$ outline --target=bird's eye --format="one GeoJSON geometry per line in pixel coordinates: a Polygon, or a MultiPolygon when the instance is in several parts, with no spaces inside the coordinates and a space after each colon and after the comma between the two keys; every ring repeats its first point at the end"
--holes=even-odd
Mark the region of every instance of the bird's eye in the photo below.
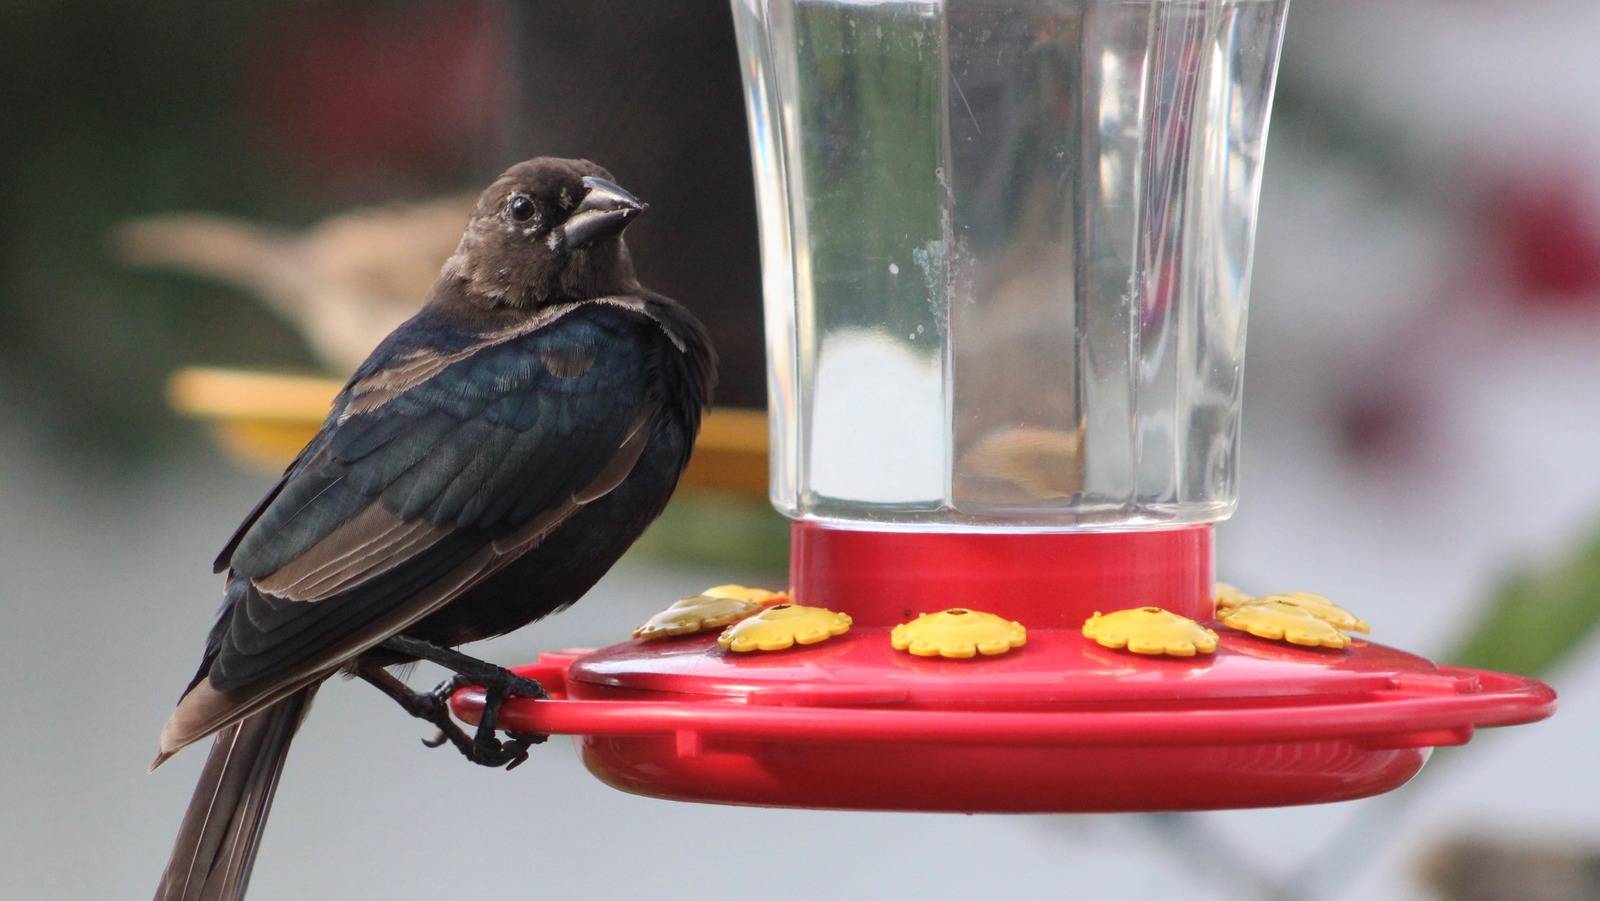
{"type": "Polygon", "coordinates": [[[518,222],[526,222],[533,218],[536,212],[534,203],[528,196],[518,194],[512,196],[508,204],[508,211],[511,218],[518,222]]]}

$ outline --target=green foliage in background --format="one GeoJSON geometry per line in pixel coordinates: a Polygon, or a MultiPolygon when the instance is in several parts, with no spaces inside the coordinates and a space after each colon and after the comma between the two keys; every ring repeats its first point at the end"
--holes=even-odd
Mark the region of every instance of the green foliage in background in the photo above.
{"type": "Polygon", "coordinates": [[[11,3],[0,6],[0,175],[0,393],[10,413],[28,417],[14,426],[34,433],[67,461],[113,457],[127,463],[179,432],[165,406],[161,383],[179,363],[199,361],[197,348],[239,346],[239,333],[253,338],[237,349],[239,363],[305,359],[293,334],[240,295],[184,281],[133,274],[111,260],[104,236],[115,223],[131,216],[181,206],[231,211],[259,208],[277,183],[230,102],[245,47],[238,36],[252,33],[266,9],[178,0],[169,4],[11,3]]]}
{"type": "Polygon", "coordinates": [[[1452,664],[1542,677],[1590,637],[1600,620],[1600,531],[1596,531],[1573,553],[1549,564],[1522,569],[1505,580],[1464,641],[1443,658],[1452,664]]]}
{"type": "Polygon", "coordinates": [[[772,574],[773,583],[761,587],[780,588],[787,583],[789,539],[789,521],[779,514],[763,499],[746,498],[703,491],[693,492],[681,491],[635,546],[635,551],[660,558],[704,563],[772,574]]]}

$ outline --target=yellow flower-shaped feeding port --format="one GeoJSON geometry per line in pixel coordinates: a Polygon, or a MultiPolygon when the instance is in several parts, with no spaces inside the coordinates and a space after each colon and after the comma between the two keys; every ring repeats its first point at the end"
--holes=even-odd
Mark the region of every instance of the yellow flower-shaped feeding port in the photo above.
{"type": "Polygon", "coordinates": [[[705,589],[700,596],[737,600],[750,601],[764,606],[779,602],[788,600],[788,593],[748,587],[734,584],[728,584],[705,589]]]}
{"type": "Polygon", "coordinates": [[[1369,625],[1351,612],[1320,595],[1304,592],[1291,592],[1253,597],[1226,583],[1215,583],[1213,595],[1219,617],[1226,619],[1226,614],[1247,606],[1280,602],[1298,606],[1342,631],[1370,632],[1369,625]]]}
{"type": "Polygon", "coordinates": [[[769,607],[728,627],[718,638],[718,646],[737,652],[785,650],[796,644],[807,645],[820,642],[848,631],[852,621],[848,615],[814,607],[808,607],[787,603],[781,603],[769,607]]]}
{"type": "Polygon", "coordinates": [[[1294,604],[1303,608],[1341,630],[1370,633],[1368,624],[1349,611],[1319,595],[1303,592],[1290,592],[1281,594],[1264,596],[1256,599],[1251,603],[1264,603],[1281,601],[1294,604]]]}
{"type": "Polygon", "coordinates": [[[1084,623],[1082,630],[1083,635],[1108,648],[1127,650],[1138,654],[1188,657],[1201,653],[1213,653],[1217,646],[1217,635],[1195,621],[1159,607],[1149,606],[1103,614],[1097,613],[1084,623]]]}
{"type": "Polygon", "coordinates": [[[709,629],[722,627],[752,615],[771,603],[786,601],[788,597],[785,593],[734,585],[724,585],[706,589],[702,594],[681,599],[633,630],[632,638],[646,640],[664,637],[686,635],[709,629]]]}
{"type": "Polygon", "coordinates": [[[898,650],[905,650],[916,656],[938,656],[955,659],[973,658],[978,655],[992,656],[1002,654],[1026,643],[1026,630],[1021,624],[993,614],[962,608],[953,608],[944,611],[922,615],[910,622],[898,625],[891,631],[891,645],[898,650]]]}
{"type": "Polygon", "coordinates": [[[1227,583],[1218,582],[1214,584],[1213,599],[1216,609],[1220,611],[1234,608],[1255,601],[1254,597],[1245,593],[1232,585],[1227,583]]]}
{"type": "Polygon", "coordinates": [[[759,611],[762,605],[757,602],[702,595],[681,599],[633,630],[632,638],[645,640],[693,634],[708,629],[722,627],[750,616],[759,611]]]}
{"type": "Polygon", "coordinates": [[[1271,600],[1246,604],[1226,612],[1221,618],[1223,625],[1260,637],[1310,647],[1343,648],[1351,642],[1349,636],[1331,623],[1319,617],[1305,607],[1284,600],[1271,600]]]}

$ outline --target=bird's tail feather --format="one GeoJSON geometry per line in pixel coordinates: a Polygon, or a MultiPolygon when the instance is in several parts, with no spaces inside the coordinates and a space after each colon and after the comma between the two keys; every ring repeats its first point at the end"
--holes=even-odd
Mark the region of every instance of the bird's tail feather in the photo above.
{"type": "Polygon", "coordinates": [[[181,826],[172,855],[155,896],[156,901],[237,901],[244,897],[259,842],[289,747],[320,683],[313,683],[218,733],[181,826]]]}

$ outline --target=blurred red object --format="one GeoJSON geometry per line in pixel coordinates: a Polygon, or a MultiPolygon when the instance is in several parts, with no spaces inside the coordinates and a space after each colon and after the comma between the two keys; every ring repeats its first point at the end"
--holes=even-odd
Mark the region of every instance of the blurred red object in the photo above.
{"type": "Polygon", "coordinates": [[[288,144],[318,167],[341,172],[382,167],[424,172],[464,160],[504,111],[500,107],[509,83],[508,46],[494,3],[431,2],[353,6],[306,5],[294,8],[279,32],[261,43],[246,68],[248,102],[288,144]]]}
{"type": "Polygon", "coordinates": [[[1484,228],[1491,243],[1501,253],[1512,293],[1508,300],[1519,306],[1563,308],[1600,305],[1600,198],[1572,168],[1548,167],[1530,177],[1512,181],[1489,193],[1484,228]]]}

